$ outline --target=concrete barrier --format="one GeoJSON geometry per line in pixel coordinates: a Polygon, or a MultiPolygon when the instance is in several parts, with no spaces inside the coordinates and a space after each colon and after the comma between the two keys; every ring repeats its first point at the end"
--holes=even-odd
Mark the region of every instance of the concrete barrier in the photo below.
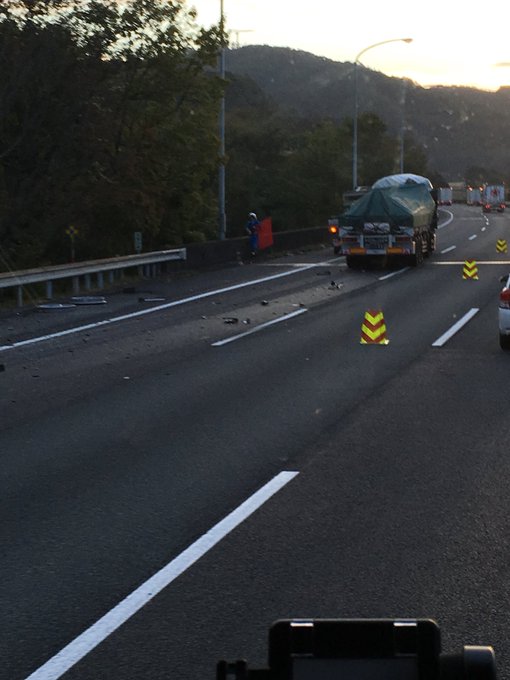
{"type": "MultiPolygon", "coordinates": [[[[186,245],[187,256],[185,262],[168,265],[173,267],[177,265],[179,269],[188,268],[192,269],[230,263],[234,263],[240,259],[248,259],[251,255],[247,236],[224,240],[186,245]]],[[[327,226],[306,229],[280,232],[273,232],[273,246],[261,252],[261,256],[279,253],[321,244],[330,245],[331,239],[327,226]]]]}

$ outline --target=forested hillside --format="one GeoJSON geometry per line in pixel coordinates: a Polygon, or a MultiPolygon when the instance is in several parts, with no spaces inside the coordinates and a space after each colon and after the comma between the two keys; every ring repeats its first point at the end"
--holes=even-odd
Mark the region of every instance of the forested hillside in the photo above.
{"type": "MultiPolygon", "coordinates": [[[[192,11],[185,10],[180,0],[5,0],[0,5],[0,271],[67,261],[69,254],[68,226],[76,229],[75,258],[107,257],[133,252],[133,233],[142,232],[144,251],[218,238],[219,167],[226,166],[227,237],[241,235],[249,211],[272,216],[275,230],[316,227],[341,210],[343,192],[352,187],[353,67],[285,48],[249,47],[226,51],[226,79],[219,78],[218,56],[226,38],[219,26],[201,30],[192,11]],[[220,157],[219,112],[223,95],[226,102],[226,156],[220,157]]],[[[510,177],[506,140],[510,128],[507,91],[494,94],[459,88],[424,88],[362,68],[358,130],[358,184],[370,184],[381,176],[400,171],[402,116],[404,110],[404,170],[429,176],[436,184],[455,179],[506,179],[510,177]]]]}
{"type": "MultiPolygon", "coordinates": [[[[503,88],[495,93],[464,87],[440,87],[424,88],[411,81],[389,77],[359,65],[359,111],[377,113],[392,134],[398,135],[403,122],[406,134],[411,135],[426,153],[431,171],[451,180],[473,179],[510,180],[510,159],[507,142],[510,138],[510,88],[503,88]]],[[[250,78],[282,109],[311,121],[328,119],[338,122],[352,118],[354,107],[354,66],[350,63],[341,63],[296,50],[263,46],[247,46],[229,52],[227,58],[228,69],[234,74],[241,74],[250,78]]]]}

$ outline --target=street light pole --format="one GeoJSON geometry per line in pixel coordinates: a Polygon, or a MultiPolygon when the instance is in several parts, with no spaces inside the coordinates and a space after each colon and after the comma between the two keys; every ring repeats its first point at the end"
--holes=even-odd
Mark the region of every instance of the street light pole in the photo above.
{"type": "Polygon", "coordinates": [[[412,42],[413,38],[398,38],[378,42],[368,46],[363,49],[356,55],[354,63],[354,108],[353,131],[352,175],[353,185],[353,190],[357,189],[358,177],[358,110],[359,106],[358,101],[358,66],[360,57],[366,52],[371,49],[386,44],[396,42],[403,42],[408,43],[412,42]]]}
{"type": "MultiPolygon", "coordinates": [[[[225,199],[225,96],[223,92],[221,99],[219,119],[220,153],[219,174],[219,192],[218,196],[219,218],[219,239],[223,241],[226,237],[226,222],[225,199]]],[[[224,29],[224,9],[223,0],[220,0],[220,28],[221,38],[220,61],[220,77],[224,85],[225,78],[225,52],[224,29]]]]}
{"type": "Polygon", "coordinates": [[[399,170],[401,174],[404,172],[404,155],[405,133],[405,118],[406,96],[407,83],[406,79],[402,79],[401,108],[401,115],[400,138],[400,157],[399,170]]]}

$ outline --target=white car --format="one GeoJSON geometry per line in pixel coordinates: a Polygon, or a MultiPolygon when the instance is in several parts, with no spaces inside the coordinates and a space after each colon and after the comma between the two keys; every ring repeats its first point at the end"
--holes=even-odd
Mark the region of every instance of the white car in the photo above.
{"type": "Polygon", "coordinates": [[[510,275],[505,275],[499,280],[504,283],[504,286],[500,293],[499,300],[498,321],[499,319],[499,333],[500,347],[506,350],[510,350],[510,275]]]}

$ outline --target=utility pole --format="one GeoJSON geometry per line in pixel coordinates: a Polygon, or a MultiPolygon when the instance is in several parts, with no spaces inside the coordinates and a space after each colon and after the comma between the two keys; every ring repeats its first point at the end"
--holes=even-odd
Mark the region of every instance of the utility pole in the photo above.
{"type": "MultiPolygon", "coordinates": [[[[220,149],[219,174],[219,192],[218,196],[219,216],[219,239],[223,241],[226,237],[226,222],[225,199],[225,95],[223,91],[220,104],[219,125],[220,149]]],[[[220,66],[219,71],[223,85],[225,80],[225,64],[224,11],[223,0],[220,0],[220,30],[221,36],[220,59],[220,66]]]]}

